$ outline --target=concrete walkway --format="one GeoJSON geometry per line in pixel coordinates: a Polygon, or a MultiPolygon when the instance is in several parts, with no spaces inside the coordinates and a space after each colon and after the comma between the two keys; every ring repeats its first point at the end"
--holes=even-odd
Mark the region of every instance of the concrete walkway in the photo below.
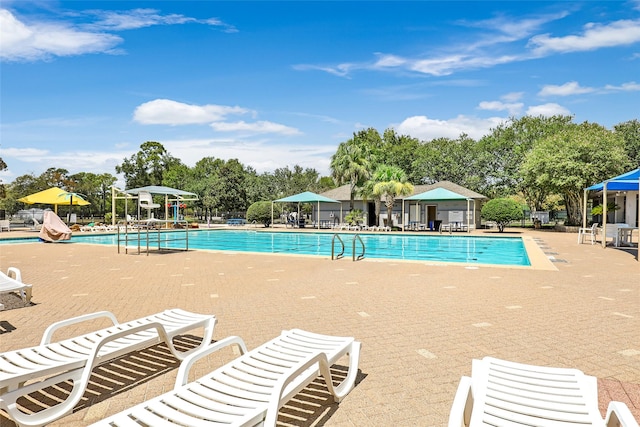
{"type": "MultiPolygon", "coordinates": [[[[33,306],[0,311],[0,352],[38,344],[44,329],[54,321],[99,310],[110,310],[122,321],[176,307],[197,312],[216,314],[219,320],[214,336],[240,335],[251,349],[277,335],[281,330],[295,327],[328,334],[352,336],[363,343],[358,386],[338,405],[331,403],[320,385],[310,387],[280,412],[281,425],[372,426],[445,426],[460,376],[470,374],[471,360],[489,355],[525,363],[576,368],[599,378],[599,396],[602,412],[611,398],[625,402],[640,421],[640,263],[636,260],[637,248],[624,250],[576,243],[576,234],[511,230],[514,234],[531,237],[556,267],[552,270],[430,265],[421,262],[353,261],[311,257],[221,253],[201,251],[140,255],[117,254],[115,247],[78,244],[21,244],[0,246],[0,268],[20,267],[25,282],[33,284],[33,306]]],[[[74,413],[53,424],[63,426],[82,426],[172,389],[177,364],[158,347],[107,366],[95,375],[92,386],[74,413]]],[[[199,363],[193,378],[204,374],[232,355],[230,351],[199,363]]],[[[0,412],[1,427],[14,425],[0,412]]],[[[82,326],[69,328],[68,335],[83,333],[82,326]]]]}

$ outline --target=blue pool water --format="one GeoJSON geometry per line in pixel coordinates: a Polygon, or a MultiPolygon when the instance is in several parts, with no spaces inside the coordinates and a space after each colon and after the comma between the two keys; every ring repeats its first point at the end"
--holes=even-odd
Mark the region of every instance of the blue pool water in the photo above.
{"type": "MultiPolygon", "coordinates": [[[[530,262],[522,239],[507,237],[461,236],[387,233],[383,234],[372,234],[360,233],[366,249],[365,258],[482,264],[529,266],[530,262]]],[[[306,232],[302,233],[231,230],[195,230],[188,233],[189,249],[221,250],[228,251],[331,256],[331,245],[333,234],[306,232]]],[[[70,242],[117,245],[117,235],[94,235],[74,235],[70,242]]],[[[161,236],[163,248],[184,249],[184,232],[162,232],[161,236]]],[[[344,258],[352,258],[353,234],[339,234],[345,246],[344,258]]],[[[0,240],[0,243],[18,243],[18,238],[8,241],[0,240]]],[[[360,253],[361,245],[356,243],[356,254],[360,253]]],[[[336,242],[336,251],[341,251],[341,245],[336,242]]]]}

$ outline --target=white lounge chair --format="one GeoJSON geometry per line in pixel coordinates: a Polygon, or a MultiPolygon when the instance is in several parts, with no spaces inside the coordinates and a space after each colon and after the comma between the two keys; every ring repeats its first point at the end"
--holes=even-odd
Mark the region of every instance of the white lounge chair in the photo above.
{"type": "Polygon", "coordinates": [[[19,426],[42,426],[54,421],[71,412],[83,395],[94,367],[129,353],[163,342],[167,345],[174,356],[181,360],[198,350],[210,344],[216,320],[215,316],[198,314],[178,309],[173,309],[125,323],[118,323],[114,315],[106,311],[89,314],[57,322],[47,328],[39,346],[0,353],[0,406],[19,426]],[[18,398],[65,381],[72,381],[73,387],[65,400],[53,406],[32,414],[21,411],[17,404],[18,398]],[[51,342],[54,332],[63,327],[98,318],[108,318],[114,325],[96,332],[57,342],[51,342]],[[199,346],[186,351],[178,351],[172,342],[173,338],[197,328],[204,328],[203,339],[199,346]]]}
{"type": "Polygon", "coordinates": [[[0,293],[9,293],[13,292],[18,293],[25,303],[30,303],[32,296],[32,285],[23,283],[20,270],[14,267],[9,267],[6,274],[0,272],[0,293]]]}
{"type": "Polygon", "coordinates": [[[8,220],[0,220],[0,232],[4,231],[2,230],[10,231],[10,221],[8,220]]]}
{"type": "Polygon", "coordinates": [[[590,236],[592,246],[594,243],[595,245],[597,232],[598,223],[594,223],[591,227],[581,228],[579,228],[578,237],[578,243],[583,243],[586,236],[590,236]]]}
{"type": "Polygon", "coordinates": [[[321,335],[295,329],[284,332],[278,337],[249,352],[240,337],[230,337],[217,342],[210,347],[189,357],[180,366],[174,390],[163,395],[145,402],[99,422],[93,426],[204,426],[224,425],[229,426],[275,426],[279,409],[289,400],[313,381],[320,373],[337,403],[353,388],[358,369],[360,343],[351,338],[321,335]],[[243,355],[238,358],[194,382],[186,384],[190,367],[198,359],[232,343],[238,345],[243,355]],[[346,377],[339,386],[334,386],[329,368],[345,354],[349,354],[349,369],[346,377]]]}
{"type": "Polygon", "coordinates": [[[637,423],[626,405],[620,402],[610,402],[605,421],[601,416],[598,408],[597,379],[575,369],[542,367],[517,363],[487,357],[481,360],[473,360],[471,377],[462,377],[450,412],[449,427],[472,426],[515,426],[574,427],[584,426],[615,427],[639,427],[637,423]]]}

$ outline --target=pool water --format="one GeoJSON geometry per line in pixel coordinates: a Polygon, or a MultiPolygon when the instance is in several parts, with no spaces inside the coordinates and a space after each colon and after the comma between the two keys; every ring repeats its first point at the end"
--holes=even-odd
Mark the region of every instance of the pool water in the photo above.
{"type": "MultiPolygon", "coordinates": [[[[358,233],[366,248],[365,258],[438,262],[527,266],[531,265],[522,239],[518,237],[497,237],[384,233],[386,234],[374,234],[358,233]]],[[[215,250],[245,252],[331,256],[333,233],[295,232],[279,232],[232,230],[195,230],[188,233],[189,249],[215,250]]],[[[74,235],[70,242],[117,245],[117,235],[74,235]]],[[[185,244],[183,238],[185,232],[162,232],[161,237],[161,247],[183,249],[185,244]]],[[[353,245],[354,234],[343,233],[339,235],[345,245],[344,258],[351,258],[353,245]]],[[[337,254],[343,248],[336,239],[335,249],[337,254]]],[[[356,241],[356,255],[362,252],[360,243],[356,241]]],[[[14,239],[10,242],[16,243],[18,239],[14,239]]]]}

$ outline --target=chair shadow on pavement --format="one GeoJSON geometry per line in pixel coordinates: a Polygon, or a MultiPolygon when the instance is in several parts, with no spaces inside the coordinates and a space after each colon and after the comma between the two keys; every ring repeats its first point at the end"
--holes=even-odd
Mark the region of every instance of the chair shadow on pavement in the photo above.
{"type": "MultiPolygon", "coordinates": [[[[326,386],[322,377],[318,377],[312,383],[302,390],[281,408],[279,412],[278,425],[288,425],[300,427],[323,426],[339,408],[339,404],[334,402],[333,398],[326,386]]],[[[348,366],[336,365],[331,367],[331,373],[334,381],[334,385],[338,385],[346,377],[348,370],[348,366]]],[[[368,376],[359,369],[356,378],[354,388],[368,376]]]]}
{"type": "MultiPolygon", "coordinates": [[[[74,408],[74,413],[90,407],[114,396],[125,393],[138,386],[178,368],[181,363],[171,353],[166,345],[162,343],[124,356],[94,368],[86,390],[81,400],[74,408]]],[[[335,403],[323,380],[320,376],[287,403],[279,412],[279,421],[286,425],[307,426],[323,426],[340,405],[335,403]]],[[[19,408],[26,413],[35,413],[61,402],[67,398],[72,389],[72,382],[66,381],[43,389],[18,399],[19,408]]],[[[197,347],[201,341],[201,337],[190,335],[180,335],[173,340],[177,350],[184,351],[197,347]]],[[[348,366],[334,365],[330,369],[336,386],[347,376],[348,366]]],[[[15,423],[7,417],[4,412],[0,410],[0,427],[16,427],[15,423]]],[[[355,387],[367,376],[358,370],[355,387]]],[[[142,402],[134,401],[129,407],[142,402]]]]}

